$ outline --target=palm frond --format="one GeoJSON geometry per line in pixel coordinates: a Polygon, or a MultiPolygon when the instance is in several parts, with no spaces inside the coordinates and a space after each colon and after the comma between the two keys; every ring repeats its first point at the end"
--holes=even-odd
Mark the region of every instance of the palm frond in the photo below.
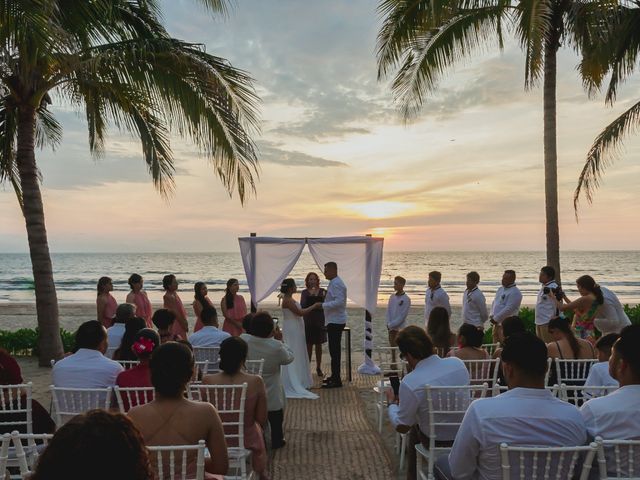
{"type": "Polygon", "coordinates": [[[17,197],[19,205],[23,209],[23,203],[22,190],[20,184],[18,167],[15,158],[15,146],[17,130],[17,118],[15,109],[7,104],[6,97],[0,105],[0,183],[7,182],[11,184],[17,197]]]}
{"type": "Polygon", "coordinates": [[[60,144],[62,137],[62,127],[51,112],[48,110],[44,104],[36,110],[36,126],[35,139],[36,147],[41,149],[47,147],[54,149],[60,144]]]}
{"type": "Polygon", "coordinates": [[[640,126],[640,101],[623,113],[606,127],[598,136],[589,150],[585,164],[580,174],[577,187],[574,193],[574,210],[577,220],[580,195],[584,194],[588,202],[592,203],[594,193],[600,185],[604,172],[619,156],[623,137],[640,126]]]}
{"type": "Polygon", "coordinates": [[[525,52],[525,88],[530,88],[535,85],[542,76],[544,64],[544,52],[553,30],[554,0],[520,0],[514,14],[515,31],[521,45],[525,52]]]}

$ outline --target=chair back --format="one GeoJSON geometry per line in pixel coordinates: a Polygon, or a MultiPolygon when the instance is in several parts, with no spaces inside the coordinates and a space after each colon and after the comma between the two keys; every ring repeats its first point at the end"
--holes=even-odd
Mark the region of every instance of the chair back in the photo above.
{"type": "Polygon", "coordinates": [[[154,387],[123,387],[115,386],[114,391],[117,403],[120,413],[127,413],[129,409],[136,406],[145,404],[151,401],[155,398],[155,391],[154,387]]]}
{"type": "Polygon", "coordinates": [[[462,360],[469,372],[470,383],[474,385],[479,385],[486,383],[492,386],[497,383],[500,359],[496,358],[497,359],[473,360],[462,360]]]}
{"type": "Polygon", "coordinates": [[[140,360],[117,360],[117,362],[125,369],[123,370],[128,370],[140,364],[140,360]]]}
{"type": "Polygon", "coordinates": [[[11,439],[13,443],[18,464],[21,478],[26,478],[34,469],[39,456],[46,447],[54,434],[21,434],[16,431],[11,433],[11,439]]]}
{"type": "Polygon", "coordinates": [[[517,479],[524,480],[535,480],[539,479],[550,480],[562,480],[571,479],[579,472],[579,480],[587,480],[598,448],[596,442],[586,446],[564,447],[529,446],[510,446],[505,443],[500,444],[502,480],[509,480],[517,479]],[[581,470],[575,470],[581,464],[581,470]]]}
{"type": "Polygon", "coordinates": [[[233,448],[237,447],[244,448],[244,427],[245,405],[248,383],[244,383],[239,385],[194,385],[190,386],[192,393],[199,396],[200,401],[212,403],[215,406],[221,419],[223,426],[226,440],[228,448],[233,448]]]}
{"type": "Polygon", "coordinates": [[[582,385],[567,385],[563,382],[559,387],[559,393],[557,397],[564,401],[572,403],[579,407],[581,407],[589,399],[607,395],[620,387],[615,386],[592,386],[586,387],[582,385]]]}
{"type": "Polygon", "coordinates": [[[245,360],[245,368],[248,373],[256,375],[262,376],[264,364],[264,359],[257,360],[245,360]]]}
{"type": "Polygon", "coordinates": [[[219,371],[219,346],[213,347],[194,347],[193,349],[194,357],[196,362],[201,362],[208,361],[207,369],[202,373],[215,373],[219,371]]]}
{"type": "Polygon", "coordinates": [[[555,358],[555,363],[557,379],[557,383],[560,384],[564,383],[568,385],[583,385],[587,379],[591,366],[595,363],[597,363],[597,359],[559,359],[555,358]]]}
{"type": "Polygon", "coordinates": [[[188,479],[203,480],[205,475],[205,457],[206,445],[204,440],[200,440],[197,445],[148,446],[152,468],[156,471],[158,480],[184,480],[188,479]],[[196,461],[194,467],[193,462],[194,456],[196,461]]]}
{"type": "Polygon", "coordinates": [[[50,389],[52,396],[54,414],[54,418],[58,427],[62,426],[66,421],[79,414],[92,409],[101,409],[108,410],[110,406],[112,387],[100,388],[81,389],[56,387],[51,384],[50,389]]]}
{"type": "Polygon", "coordinates": [[[11,441],[11,436],[8,432],[2,435],[0,445],[0,479],[5,479],[5,474],[7,471],[7,467],[9,455],[9,449],[11,441]]]}
{"type": "Polygon", "coordinates": [[[25,433],[32,433],[32,382],[26,384],[4,385],[0,386],[0,430],[7,432],[14,430],[19,430],[25,433]]]}
{"type": "Polygon", "coordinates": [[[487,343],[480,346],[488,352],[489,356],[493,356],[494,353],[496,349],[500,347],[500,343],[487,343]]]}
{"type": "Polygon", "coordinates": [[[207,375],[209,362],[207,360],[203,361],[195,361],[194,366],[194,373],[192,383],[196,384],[201,383],[203,375],[207,375]]]}
{"type": "Polygon", "coordinates": [[[597,456],[599,471],[599,478],[602,480],[625,479],[636,479],[640,478],[640,440],[603,440],[601,436],[595,438],[598,448],[597,456]]]}
{"type": "Polygon", "coordinates": [[[404,369],[404,363],[400,358],[400,353],[398,347],[377,347],[373,349],[372,356],[373,359],[380,369],[382,377],[397,376],[401,376],[404,369]]]}
{"type": "Polygon", "coordinates": [[[478,398],[484,398],[488,390],[488,383],[480,385],[456,386],[435,386],[427,385],[425,386],[429,423],[429,437],[434,449],[436,440],[441,441],[450,441],[454,439],[458,429],[467,410],[472,401],[478,398]]]}

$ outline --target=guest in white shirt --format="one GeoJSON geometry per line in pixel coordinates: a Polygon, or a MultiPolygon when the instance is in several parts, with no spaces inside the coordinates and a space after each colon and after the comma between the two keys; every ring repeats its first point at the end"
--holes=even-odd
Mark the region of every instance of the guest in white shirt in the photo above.
{"type": "Polygon", "coordinates": [[[399,331],[407,326],[407,318],[411,304],[409,296],[403,291],[407,281],[401,276],[394,277],[394,287],[395,293],[390,296],[388,303],[386,322],[388,333],[389,343],[392,347],[396,346],[396,337],[399,331]]]}
{"type": "Polygon", "coordinates": [[[75,335],[75,353],[55,363],[52,372],[52,381],[55,387],[72,388],[103,388],[115,385],[116,376],[124,369],[119,363],[109,359],[103,355],[107,349],[107,332],[100,322],[94,320],[83,323],[78,329],[75,335]]]}
{"type": "MultiPolygon", "coordinates": [[[[387,392],[389,404],[389,418],[394,428],[401,433],[406,433],[410,431],[408,450],[409,457],[408,464],[407,479],[412,480],[416,478],[415,444],[421,442],[428,446],[429,420],[424,385],[441,386],[464,386],[469,385],[469,374],[463,362],[456,358],[441,358],[434,352],[434,348],[430,338],[423,329],[417,326],[409,326],[398,332],[397,343],[401,358],[407,361],[409,373],[405,376],[400,384],[398,398],[395,398],[392,391],[387,392]]],[[[450,444],[454,436],[447,437],[446,432],[439,432],[438,437],[439,441],[450,444]]]]}
{"type": "Polygon", "coordinates": [[[451,318],[451,308],[448,295],[442,287],[441,284],[441,273],[437,271],[431,271],[428,276],[428,287],[425,294],[425,311],[424,315],[425,323],[425,329],[433,307],[434,308],[439,306],[446,309],[451,318]]]}
{"type": "MultiPolygon", "coordinates": [[[[624,328],[613,347],[609,365],[611,376],[619,382],[620,388],[606,396],[589,400],[580,408],[585,421],[590,437],[600,436],[604,439],[617,440],[623,440],[640,439],[640,325],[632,325],[624,328]]],[[[605,451],[607,470],[607,474],[617,477],[615,470],[616,462],[611,451],[605,451]]],[[[625,448],[621,448],[622,452],[621,459],[622,470],[626,470],[627,458],[625,448]]],[[[634,452],[634,460],[636,467],[640,462],[640,451],[636,448],[634,452]]],[[[622,478],[627,478],[627,472],[622,471],[622,478]]]]}
{"type": "Polygon", "coordinates": [[[594,323],[597,329],[604,335],[611,333],[619,333],[625,327],[632,324],[617,296],[610,289],[600,286],[603,295],[604,303],[596,313],[596,317],[594,323]]]}
{"type": "Polygon", "coordinates": [[[488,315],[485,296],[478,286],[480,279],[479,273],[472,271],[466,275],[466,284],[467,288],[463,294],[462,323],[470,324],[478,328],[484,328],[484,324],[488,319],[488,315]]]}
{"type": "Polygon", "coordinates": [[[329,352],[331,359],[331,376],[323,381],[323,388],[334,388],[342,386],[340,369],[341,367],[341,353],[342,349],[341,344],[342,333],[346,325],[347,319],[346,305],[347,301],[347,287],[338,275],[338,268],[336,262],[329,262],[324,265],[324,274],[329,283],[324,301],[322,306],[324,313],[328,339],[329,352]]]}
{"type": "Polygon", "coordinates": [[[489,317],[490,322],[493,326],[493,343],[499,343],[503,340],[502,335],[502,322],[507,318],[518,315],[522,300],[522,293],[516,285],[516,272],[513,270],[505,270],[502,277],[501,286],[497,291],[491,307],[491,313],[489,317]]]}
{"type": "Polygon", "coordinates": [[[550,343],[554,340],[548,331],[548,324],[551,319],[558,316],[558,306],[556,300],[555,293],[559,287],[555,280],[555,269],[550,266],[545,266],[541,268],[539,276],[539,281],[542,285],[538,293],[535,309],[535,313],[536,335],[546,343],[550,343]]]}
{"type": "Polygon", "coordinates": [[[583,396],[587,398],[603,396],[607,394],[610,390],[605,390],[594,388],[586,388],[588,387],[603,386],[618,387],[618,381],[611,376],[609,370],[609,361],[611,354],[613,345],[620,335],[613,333],[602,336],[596,343],[596,347],[598,363],[592,365],[584,385],[583,396]]]}
{"type": "MultiPolygon", "coordinates": [[[[436,464],[436,478],[441,478],[497,480],[502,479],[499,445],[504,442],[508,444],[538,446],[561,446],[566,447],[584,445],[587,440],[585,423],[577,408],[573,405],[556,398],[545,387],[544,381],[547,368],[547,348],[543,341],[530,333],[519,333],[506,338],[502,354],[502,363],[509,390],[499,396],[475,400],[468,409],[456,436],[447,464],[446,457],[441,457],[436,464]]],[[[511,475],[516,479],[518,471],[511,475]]]]}
{"type": "Polygon", "coordinates": [[[220,345],[222,341],[231,336],[230,334],[219,329],[216,309],[213,307],[209,307],[202,310],[201,315],[201,320],[203,327],[198,331],[189,336],[188,340],[193,347],[216,347],[220,345]]]}
{"type": "Polygon", "coordinates": [[[105,355],[109,358],[113,358],[113,354],[120,346],[125,330],[125,324],[127,320],[134,318],[136,306],[128,303],[124,303],[117,306],[113,325],[107,329],[107,339],[108,347],[105,355]]]}

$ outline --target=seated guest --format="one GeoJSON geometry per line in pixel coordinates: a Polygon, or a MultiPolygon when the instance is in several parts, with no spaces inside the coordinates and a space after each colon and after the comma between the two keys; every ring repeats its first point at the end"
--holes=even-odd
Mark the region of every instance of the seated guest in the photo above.
{"type": "Polygon", "coordinates": [[[484,336],[484,332],[480,329],[470,324],[464,324],[460,326],[458,333],[458,348],[449,352],[448,357],[454,356],[462,360],[485,360],[490,358],[488,352],[482,348],[482,344],[484,336]]]}
{"type": "Polygon", "coordinates": [[[230,334],[219,329],[216,309],[214,307],[210,307],[201,311],[200,316],[200,320],[202,325],[201,329],[189,336],[189,341],[193,347],[215,347],[220,345],[222,341],[231,336],[230,334]]]}
{"type": "MultiPolygon", "coordinates": [[[[151,355],[160,344],[160,339],[157,333],[153,329],[143,328],[137,334],[133,342],[131,349],[140,363],[133,367],[120,373],[116,379],[116,385],[123,388],[132,387],[152,387],[151,378],[151,372],[149,366],[151,355]]],[[[129,403],[127,398],[123,399],[125,411],[129,411],[129,403]]],[[[146,400],[141,399],[140,403],[146,403],[146,400]]]]}
{"type": "Polygon", "coordinates": [[[569,359],[591,359],[596,357],[593,344],[586,340],[577,338],[572,330],[568,319],[559,317],[555,317],[550,320],[548,324],[548,332],[554,341],[547,344],[548,352],[550,358],[569,359]]]}
{"type": "Polygon", "coordinates": [[[176,341],[184,339],[179,335],[172,333],[173,325],[176,319],[176,314],[172,311],[164,308],[156,310],[153,315],[152,322],[158,331],[162,344],[171,341],[176,341]]]}
{"type": "Polygon", "coordinates": [[[588,397],[604,396],[608,392],[597,389],[587,389],[586,387],[593,386],[604,386],[619,387],[618,381],[611,376],[609,370],[609,361],[612,351],[613,344],[618,340],[619,336],[616,332],[600,337],[596,343],[596,348],[599,362],[591,366],[588,377],[585,382],[585,389],[583,391],[583,396],[588,397]]]}
{"type": "Polygon", "coordinates": [[[118,305],[112,326],[107,329],[108,350],[112,351],[112,355],[120,345],[125,332],[125,324],[127,320],[135,316],[135,305],[126,303],[118,305]]]}
{"type": "Polygon", "coordinates": [[[93,320],[84,323],[79,327],[75,335],[75,342],[74,353],[56,362],[52,371],[52,381],[55,387],[72,388],[104,388],[114,386],[117,375],[124,369],[119,363],[103,356],[107,348],[107,338],[106,331],[100,322],[93,320]]]}
{"type": "MultiPolygon", "coordinates": [[[[14,400],[12,405],[8,405],[8,397],[4,402],[0,402],[0,434],[9,433],[17,429],[20,433],[27,433],[27,429],[25,425],[18,425],[12,424],[9,422],[24,422],[26,418],[26,414],[20,413],[8,413],[6,414],[2,412],[6,405],[10,409],[23,409],[26,404],[26,392],[19,392],[20,396],[14,400]]],[[[23,380],[20,367],[16,360],[5,350],[0,347],[0,385],[15,385],[22,384],[23,380]]],[[[45,408],[36,400],[32,398],[32,429],[33,433],[53,433],[55,430],[55,423],[45,408]]]]}
{"type": "MultiPolygon", "coordinates": [[[[141,432],[146,444],[152,446],[175,445],[193,445],[204,439],[210,454],[205,463],[205,471],[211,474],[226,474],[228,469],[227,447],[222,424],[216,409],[210,403],[193,401],[185,398],[185,389],[193,374],[194,366],[194,356],[187,346],[176,342],[169,342],[160,346],[154,353],[150,362],[151,378],[155,391],[155,399],[147,404],[134,407],[127,414],[141,432]]],[[[190,473],[195,471],[195,453],[188,461],[187,469],[190,473]]]]}
{"type": "Polygon", "coordinates": [[[445,457],[441,457],[436,464],[436,478],[500,480],[502,476],[499,446],[503,442],[509,444],[552,447],[566,447],[584,445],[587,439],[585,424],[577,408],[573,405],[556,398],[545,387],[544,383],[547,366],[547,348],[543,341],[530,333],[520,333],[509,336],[505,341],[501,357],[509,391],[495,397],[475,400],[468,408],[456,437],[447,462],[445,457]]]}
{"type": "MultiPolygon", "coordinates": [[[[245,404],[244,429],[244,447],[252,451],[252,467],[262,480],[268,479],[267,470],[267,455],[263,435],[263,429],[267,423],[267,402],[265,384],[260,376],[246,373],[244,367],[248,349],[247,343],[240,337],[229,337],[221,343],[219,352],[220,360],[220,373],[204,376],[202,383],[206,385],[240,385],[246,382],[247,388],[245,404]]],[[[239,445],[230,445],[231,448],[239,445]]]]}
{"type": "Polygon", "coordinates": [[[148,480],[154,477],[148,453],[140,433],[126,416],[117,413],[113,414],[102,410],[92,410],[84,414],[77,415],[59,429],[50,441],[47,447],[39,456],[35,471],[28,479],[33,480],[50,480],[55,479],[78,480],[90,478],[94,480],[148,480]]]}
{"type": "Polygon", "coordinates": [[[134,341],[137,337],[139,331],[145,328],[146,323],[144,319],[140,317],[134,317],[127,320],[125,324],[125,332],[122,338],[120,345],[113,355],[113,360],[120,360],[133,361],[137,360],[137,357],[131,349],[134,341]]]}
{"type": "MultiPolygon", "coordinates": [[[[408,326],[400,331],[396,339],[401,358],[407,362],[409,373],[401,380],[398,398],[394,398],[393,392],[387,391],[389,406],[389,418],[396,431],[403,433],[410,432],[408,449],[409,457],[408,462],[407,479],[416,479],[416,468],[415,445],[420,442],[428,446],[429,440],[426,436],[429,431],[428,407],[425,398],[424,385],[439,386],[464,386],[469,385],[469,374],[465,366],[458,358],[440,358],[435,352],[430,338],[422,328],[415,326],[408,326]]],[[[438,435],[438,440],[450,443],[453,439],[453,435],[447,436],[445,431],[438,435]]]]}
{"type": "MultiPolygon", "coordinates": [[[[520,317],[516,316],[512,316],[507,318],[503,320],[501,327],[502,333],[501,331],[502,345],[505,339],[516,333],[522,333],[526,332],[526,327],[524,323],[520,317]]],[[[499,358],[502,351],[502,346],[495,349],[492,358],[499,358]]]]}
{"type": "Polygon", "coordinates": [[[452,332],[450,328],[449,313],[446,308],[438,306],[433,308],[430,313],[427,324],[427,333],[431,338],[437,353],[441,357],[446,357],[449,352],[451,347],[455,346],[457,338],[456,334],[452,332]]]}
{"type": "Polygon", "coordinates": [[[262,311],[255,314],[250,325],[251,334],[242,337],[248,343],[248,350],[247,359],[254,360],[264,359],[263,373],[262,377],[266,386],[268,417],[271,429],[271,449],[282,448],[286,443],[283,432],[283,427],[285,400],[285,395],[281,377],[281,366],[293,363],[294,356],[291,350],[282,340],[282,332],[274,324],[273,317],[267,312],[262,311]]]}
{"type": "MultiPolygon", "coordinates": [[[[250,326],[254,315],[253,313],[249,313],[243,317],[242,322],[243,330],[246,332],[240,335],[249,335],[250,333],[250,326]]],[[[245,340],[246,341],[246,337],[243,337],[245,340]]]]}
{"type": "MultiPolygon", "coordinates": [[[[604,439],[617,440],[632,439],[636,440],[640,438],[640,347],[640,325],[632,325],[622,329],[619,339],[614,343],[609,364],[611,376],[619,382],[620,388],[606,396],[592,399],[585,403],[580,410],[585,421],[590,437],[600,436],[604,439]]],[[[616,460],[612,451],[605,451],[608,474],[617,478],[616,471],[616,460]]],[[[622,478],[637,477],[637,474],[627,476],[626,467],[628,463],[627,451],[623,446],[621,453],[622,478]]],[[[637,467],[640,463],[640,452],[635,448],[634,453],[634,462],[637,467]]]]}

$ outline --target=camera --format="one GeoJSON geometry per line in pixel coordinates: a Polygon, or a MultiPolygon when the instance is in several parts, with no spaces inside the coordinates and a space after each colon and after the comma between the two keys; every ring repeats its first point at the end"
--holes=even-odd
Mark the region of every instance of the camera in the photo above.
{"type": "Polygon", "coordinates": [[[561,288],[561,287],[554,288],[544,287],[543,289],[543,293],[546,294],[552,293],[556,299],[556,300],[561,301],[564,297],[564,293],[561,288]]]}

